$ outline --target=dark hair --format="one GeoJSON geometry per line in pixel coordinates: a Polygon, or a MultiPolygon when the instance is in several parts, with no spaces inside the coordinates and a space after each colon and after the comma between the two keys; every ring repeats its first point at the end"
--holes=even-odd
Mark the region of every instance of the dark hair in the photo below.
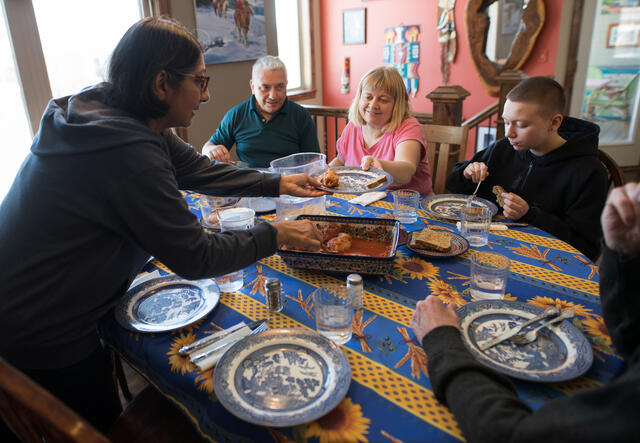
{"type": "Polygon", "coordinates": [[[513,102],[526,102],[538,104],[540,112],[544,115],[564,114],[565,102],[566,101],[563,87],[559,83],[552,79],[544,76],[536,76],[524,80],[519,83],[507,94],[506,98],[513,102]]]}
{"type": "Polygon", "coordinates": [[[152,89],[152,82],[156,75],[164,69],[167,74],[168,83],[172,86],[177,86],[184,78],[180,73],[188,72],[196,67],[202,52],[200,44],[186,28],[175,20],[164,17],[146,17],[131,26],[124,35],[112,53],[108,69],[109,97],[111,105],[122,108],[143,119],[163,117],[168,111],[168,105],[158,100],[152,89]]]}

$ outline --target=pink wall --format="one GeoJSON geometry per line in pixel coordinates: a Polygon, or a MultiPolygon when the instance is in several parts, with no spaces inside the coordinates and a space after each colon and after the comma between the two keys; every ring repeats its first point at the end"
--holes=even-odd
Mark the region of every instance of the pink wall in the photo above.
{"type": "MultiPolygon", "coordinates": [[[[369,0],[320,0],[320,11],[322,50],[323,106],[348,107],[354,96],[360,79],[370,68],[382,63],[382,51],[384,43],[384,28],[401,25],[420,25],[420,43],[419,90],[412,102],[415,111],[432,112],[432,103],[424,96],[443,83],[440,71],[439,48],[435,26],[437,21],[437,0],[369,0]],[[342,10],[363,7],[367,8],[367,20],[366,45],[342,45],[342,10]],[[344,57],[350,57],[351,67],[351,88],[348,94],[340,93],[344,57]]],[[[449,85],[461,85],[472,94],[464,102],[464,120],[472,116],[497,100],[486,92],[472,63],[466,38],[464,19],[465,0],[457,0],[455,8],[455,23],[458,36],[458,49],[456,59],[450,67],[449,85]]],[[[546,17],[545,23],[528,61],[522,68],[528,75],[553,75],[556,61],[562,0],[545,1],[546,17]]]]}

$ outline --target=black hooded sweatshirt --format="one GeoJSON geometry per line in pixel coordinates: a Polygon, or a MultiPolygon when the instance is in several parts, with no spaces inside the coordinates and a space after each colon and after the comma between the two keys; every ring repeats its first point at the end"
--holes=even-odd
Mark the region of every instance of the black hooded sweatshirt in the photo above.
{"type": "Polygon", "coordinates": [[[279,175],[239,169],[229,165],[213,163],[169,131],[162,134],[153,131],[139,119],[107,104],[105,83],[73,96],[52,100],[47,107],[31,149],[0,209],[0,355],[19,367],[27,369],[55,369],[71,365],[88,356],[99,344],[95,328],[98,319],[114,305],[150,256],[154,256],[180,276],[190,279],[211,277],[239,269],[274,253],[277,247],[275,228],[265,222],[248,231],[207,234],[190,211],[179,189],[190,189],[214,195],[277,196],[279,191],[279,175]]]}
{"type": "Polygon", "coordinates": [[[470,162],[483,162],[488,166],[489,175],[480,187],[478,196],[493,202],[497,200],[492,191],[493,185],[500,185],[508,192],[515,193],[527,202],[531,208],[520,220],[529,223],[570,244],[591,259],[597,258],[602,231],[599,217],[603,210],[608,190],[607,172],[597,157],[599,127],[593,123],[565,116],[558,131],[559,135],[566,140],[565,144],[543,156],[537,156],[528,151],[516,151],[506,138],[498,140],[486,149],[475,154],[471,160],[457,163],[447,179],[446,186],[452,193],[471,194],[477,185],[464,177],[463,172],[470,162]]]}

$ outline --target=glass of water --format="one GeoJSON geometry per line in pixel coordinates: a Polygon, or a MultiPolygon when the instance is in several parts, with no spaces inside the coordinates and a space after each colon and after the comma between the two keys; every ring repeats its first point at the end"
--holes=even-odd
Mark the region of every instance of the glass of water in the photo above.
{"type": "Polygon", "coordinates": [[[461,220],[460,231],[472,247],[479,247],[487,245],[492,215],[488,207],[480,207],[462,208],[460,212],[461,216],[461,220]]]}
{"type": "MultiPolygon", "coordinates": [[[[218,215],[221,231],[238,230],[247,230],[254,227],[255,211],[249,208],[239,207],[218,212],[218,215]]],[[[244,279],[243,270],[239,270],[216,278],[216,282],[221,292],[233,292],[242,288],[244,284],[244,279]]]]}
{"type": "Polygon", "coordinates": [[[397,190],[392,192],[394,203],[394,216],[401,224],[412,224],[417,222],[417,213],[420,194],[416,191],[410,190],[397,190]]]}
{"type": "Polygon", "coordinates": [[[506,257],[500,254],[491,252],[476,252],[471,257],[471,294],[473,298],[477,300],[496,299],[503,299],[505,293],[508,277],[510,265],[510,260],[506,257]]]}
{"type": "Polygon", "coordinates": [[[328,285],[315,289],[312,294],[316,320],[316,328],[318,333],[332,340],[337,344],[343,344],[349,341],[352,336],[352,330],[353,310],[352,299],[349,297],[346,286],[338,285],[328,285]]]}

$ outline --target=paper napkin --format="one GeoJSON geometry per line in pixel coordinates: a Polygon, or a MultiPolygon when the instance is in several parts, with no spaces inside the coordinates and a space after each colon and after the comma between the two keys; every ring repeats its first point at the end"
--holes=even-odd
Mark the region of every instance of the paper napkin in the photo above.
{"type": "Polygon", "coordinates": [[[207,357],[196,362],[195,364],[200,371],[205,371],[213,367],[218,361],[229,347],[231,345],[240,339],[248,335],[252,331],[248,326],[244,325],[239,329],[233,332],[220,340],[218,340],[204,348],[200,349],[189,354],[189,358],[192,359],[213,349],[224,344],[222,347],[207,357]]]}
{"type": "Polygon", "coordinates": [[[146,272],[143,272],[139,273],[129,287],[129,289],[130,289],[142,283],[151,279],[160,277],[160,272],[156,270],[150,273],[146,272]]]}
{"type": "MultiPolygon", "coordinates": [[[[508,230],[508,228],[505,224],[495,223],[491,223],[490,226],[489,230],[492,231],[497,231],[508,230]]],[[[458,230],[461,230],[461,222],[456,222],[456,226],[458,230]]],[[[473,225],[472,223],[469,225],[473,225]]]]}
{"type": "Polygon", "coordinates": [[[364,206],[368,205],[374,202],[384,198],[387,194],[383,191],[376,191],[374,192],[370,192],[362,194],[357,197],[350,200],[349,202],[353,204],[358,204],[364,206]]]}

